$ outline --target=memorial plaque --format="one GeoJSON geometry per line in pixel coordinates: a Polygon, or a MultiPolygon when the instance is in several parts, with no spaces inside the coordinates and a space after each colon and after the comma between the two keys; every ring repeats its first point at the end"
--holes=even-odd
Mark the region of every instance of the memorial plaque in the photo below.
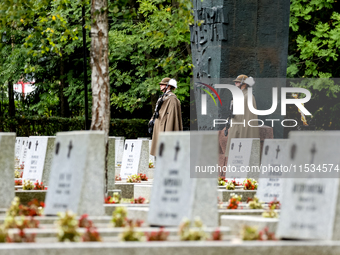
{"type": "Polygon", "coordinates": [[[124,139],[118,139],[118,137],[114,137],[116,138],[115,141],[115,163],[116,167],[121,167],[123,155],[124,147],[124,139]]]}
{"type": "Polygon", "coordinates": [[[8,208],[14,198],[14,167],[15,152],[16,138],[15,140],[16,133],[0,133],[0,195],[0,208],[8,208]]]}
{"type": "Polygon", "coordinates": [[[295,178],[283,179],[282,208],[280,214],[280,219],[276,235],[280,238],[299,239],[311,239],[340,240],[340,210],[339,187],[339,171],[340,159],[338,155],[340,148],[340,131],[334,131],[300,132],[290,132],[288,147],[289,148],[288,165],[292,165],[292,169],[296,166],[295,178]],[[328,177],[333,176],[333,178],[328,177]]]}
{"type": "Polygon", "coordinates": [[[104,131],[73,131],[71,132],[63,132],[57,133],[54,150],[54,154],[50,178],[50,183],[45,202],[46,205],[45,210],[45,215],[52,215],[69,210],[80,215],[85,213],[89,215],[104,215],[104,194],[104,179],[105,157],[105,152],[104,131]]]}
{"type": "Polygon", "coordinates": [[[53,158],[54,137],[40,136],[31,136],[28,140],[28,153],[27,158],[24,169],[23,178],[25,180],[30,180],[34,182],[38,181],[40,182],[44,182],[45,185],[48,185],[48,178],[51,166],[52,156],[53,158]]]}
{"type": "Polygon", "coordinates": [[[260,151],[260,138],[234,138],[231,140],[229,152],[228,163],[225,176],[227,180],[231,180],[235,178],[237,182],[243,182],[243,180],[247,178],[251,178],[258,179],[259,175],[260,151]]]}
{"type": "Polygon", "coordinates": [[[274,200],[280,201],[281,199],[282,190],[283,174],[282,167],[285,166],[288,160],[288,139],[266,139],[264,142],[262,154],[261,165],[261,171],[260,175],[258,188],[257,192],[257,196],[261,201],[266,202],[270,202],[274,200]]]}
{"type": "Polygon", "coordinates": [[[138,139],[134,140],[132,139],[128,139],[126,140],[125,140],[123,157],[121,171],[121,179],[125,179],[129,176],[134,174],[141,173],[147,174],[148,169],[149,147],[149,141],[147,140],[138,139]]]}
{"type": "Polygon", "coordinates": [[[206,226],[218,226],[218,214],[216,204],[217,191],[216,184],[217,175],[212,175],[213,178],[191,178],[190,173],[190,164],[196,165],[200,165],[200,159],[204,154],[209,160],[205,164],[215,165],[218,158],[218,139],[217,132],[161,132],[158,141],[157,164],[154,179],[150,202],[150,208],[148,218],[149,225],[172,226],[178,226],[185,217],[192,220],[196,217],[200,217],[206,226]],[[190,154],[194,157],[190,161],[190,154]],[[211,143],[213,146],[206,146],[211,143]]]}

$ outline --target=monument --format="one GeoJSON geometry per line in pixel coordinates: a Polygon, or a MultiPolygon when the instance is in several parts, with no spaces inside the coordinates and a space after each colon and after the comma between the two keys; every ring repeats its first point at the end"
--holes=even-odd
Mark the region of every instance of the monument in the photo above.
{"type": "MultiPolygon", "coordinates": [[[[213,94],[214,84],[235,84],[231,82],[240,74],[245,74],[254,77],[256,83],[253,90],[257,104],[257,109],[266,110],[272,106],[272,87],[278,87],[285,86],[285,80],[276,78],[285,78],[287,65],[290,4],[289,0],[258,1],[250,0],[227,1],[229,0],[210,1],[193,0],[195,24],[190,26],[192,59],[194,67],[193,74],[194,87],[191,93],[191,101],[195,101],[196,108],[192,106],[191,119],[197,119],[197,130],[221,130],[225,125],[213,126],[213,119],[227,119],[232,94],[228,90],[214,87],[220,98],[215,102],[211,99],[206,100],[209,114],[203,115],[201,111],[202,95],[207,95],[208,92],[213,94]],[[209,89],[206,85],[212,86],[209,89]]],[[[259,119],[282,119],[280,112],[280,97],[277,110],[269,116],[259,116],[259,119]]],[[[283,127],[277,124],[274,128],[274,137],[280,139],[283,135],[283,127]]]]}

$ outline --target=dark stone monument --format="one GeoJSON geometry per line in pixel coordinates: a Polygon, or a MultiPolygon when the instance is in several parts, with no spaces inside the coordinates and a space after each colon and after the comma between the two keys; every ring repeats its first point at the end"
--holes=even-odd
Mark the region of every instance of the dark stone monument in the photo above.
{"type": "MultiPolygon", "coordinates": [[[[194,67],[194,86],[191,95],[197,106],[192,108],[197,112],[192,112],[191,119],[197,119],[197,130],[203,130],[212,129],[221,130],[225,125],[217,125],[213,128],[213,119],[227,119],[232,93],[227,89],[216,89],[222,103],[216,97],[216,104],[208,95],[206,116],[201,114],[201,95],[208,93],[204,89],[215,94],[205,86],[196,82],[201,82],[214,87],[215,84],[234,84],[232,80],[240,74],[244,74],[254,77],[256,83],[252,89],[257,103],[257,109],[266,110],[272,107],[272,87],[278,87],[278,103],[276,111],[268,116],[257,116],[264,121],[264,125],[271,126],[273,122],[264,119],[278,119],[282,120],[280,102],[280,87],[285,86],[285,81],[287,64],[290,0],[202,0],[194,0],[194,12],[195,24],[190,27],[192,56],[194,67]]],[[[274,138],[283,138],[283,127],[279,121],[274,121],[274,138]]],[[[195,129],[193,125],[190,129],[195,129]]]]}

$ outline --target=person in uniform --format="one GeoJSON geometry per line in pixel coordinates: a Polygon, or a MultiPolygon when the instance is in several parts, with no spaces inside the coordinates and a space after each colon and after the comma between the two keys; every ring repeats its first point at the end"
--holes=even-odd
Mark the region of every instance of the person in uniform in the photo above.
{"type": "Polygon", "coordinates": [[[177,83],[175,79],[165,78],[159,83],[160,87],[160,90],[165,94],[159,98],[156,104],[155,112],[151,118],[150,122],[154,120],[154,123],[152,137],[152,143],[150,153],[151,155],[156,156],[156,149],[158,138],[159,132],[172,131],[182,131],[183,129],[182,121],[181,108],[180,102],[176,96],[173,92],[177,87],[177,83]],[[158,110],[158,118],[154,117],[158,110]]]}
{"type": "MultiPolygon", "coordinates": [[[[247,102],[248,102],[248,87],[255,85],[254,79],[245,75],[239,75],[234,81],[236,86],[242,90],[244,97],[244,115],[233,115],[231,119],[232,123],[243,123],[245,119],[245,126],[242,124],[234,124],[229,128],[228,133],[228,138],[225,152],[225,156],[228,157],[229,153],[230,145],[232,138],[260,138],[259,133],[259,127],[252,127],[248,126],[248,121],[252,119],[258,119],[257,115],[254,114],[249,110],[247,102]]],[[[255,98],[252,94],[252,102],[255,109],[257,109],[255,98]]],[[[232,113],[233,109],[233,101],[231,103],[230,110],[232,113]]],[[[256,123],[252,122],[251,125],[256,126],[256,123]]]]}

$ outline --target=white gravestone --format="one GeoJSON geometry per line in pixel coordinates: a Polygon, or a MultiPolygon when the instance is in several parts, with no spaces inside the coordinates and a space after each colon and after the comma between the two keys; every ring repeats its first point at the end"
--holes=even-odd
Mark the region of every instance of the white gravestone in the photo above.
{"type": "Polygon", "coordinates": [[[0,208],[7,208],[10,206],[11,202],[14,198],[14,171],[15,149],[15,145],[16,141],[15,139],[16,133],[0,133],[0,195],[0,208]]]}
{"type": "Polygon", "coordinates": [[[55,138],[54,137],[40,136],[30,136],[28,144],[28,153],[25,165],[23,176],[23,180],[30,180],[34,182],[38,181],[39,182],[44,182],[45,185],[48,185],[48,179],[51,167],[51,162],[52,162],[54,142],[55,138]]]}
{"type": "Polygon", "coordinates": [[[261,171],[259,181],[258,189],[256,194],[259,199],[264,202],[270,202],[274,200],[281,201],[282,188],[283,174],[282,167],[286,165],[288,158],[288,139],[265,139],[264,142],[261,161],[261,171]]]}
{"type": "Polygon", "coordinates": [[[55,144],[52,166],[50,177],[50,183],[45,202],[46,205],[45,210],[45,215],[52,215],[69,210],[79,215],[85,213],[89,215],[99,216],[104,214],[104,179],[105,157],[105,152],[104,131],[72,131],[70,132],[63,132],[57,133],[55,144]]]}
{"type": "Polygon", "coordinates": [[[114,138],[116,138],[115,141],[115,163],[116,167],[121,167],[123,155],[124,147],[124,139],[117,139],[117,137],[114,138]]]}
{"type": "MultiPolygon", "coordinates": [[[[22,168],[20,167],[25,165],[25,164],[27,153],[28,143],[28,139],[30,138],[26,137],[22,137],[21,146],[20,154],[19,159],[19,168],[22,168]]],[[[23,171],[22,169],[21,171],[23,171]]]]}
{"type": "MultiPolygon", "coordinates": [[[[149,154],[149,162],[151,162],[155,168],[156,165],[155,158],[153,155],[149,154]]],[[[152,140],[149,140],[149,151],[151,151],[152,140]]]]}
{"type": "Polygon", "coordinates": [[[218,226],[218,213],[216,205],[217,199],[216,174],[211,175],[212,178],[192,178],[190,169],[195,169],[195,165],[202,165],[200,160],[204,155],[208,160],[203,163],[210,165],[216,165],[218,161],[218,136],[217,132],[206,131],[208,132],[161,132],[159,136],[157,148],[157,162],[150,202],[150,208],[148,216],[148,221],[150,225],[168,226],[178,226],[185,217],[192,220],[196,217],[200,217],[206,226],[218,226]]]}
{"type": "Polygon", "coordinates": [[[19,168],[20,160],[20,156],[22,144],[22,138],[24,137],[16,137],[15,146],[15,169],[18,169],[19,168]]]}
{"type": "Polygon", "coordinates": [[[112,190],[115,189],[115,153],[116,138],[114,137],[109,137],[108,144],[109,147],[108,152],[108,156],[107,160],[108,160],[107,166],[108,164],[108,168],[107,179],[108,177],[107,184],[107,188],[108,190],[112,190]]]}
{"type": "Polygon", "coordinates": [[[260,138],[233,138],[231,140],[228,159],[228,163],[225,176],[227,180],[231,180],[235,178],[239,182],[243,182],[243,180],[247,178],[251,178],[258,179],[259,174],[260,156],[260,138]]]}
{"type": "Polygon", "coordinates": [[[289,150],[287,166],[292,164],[293,174],[291,179],[284,179],[282,199],[282,208],[280,214],[280,219],[276,235],[280,238],[299,239],[311,239],[340,240],[340,210],[339,187],[339,172],[340,158],[338,154],[340,150],[340,132],[336,131],[332,131],[328,132],[324,131],[308,132],[290,132],[288,146],[289,150]]]}
{"type": "Polygon", "coordinates": [[[148,170],[149,147],[149,143],[148,140],[144,140],[140,139],[139,140],[127,139],[125,141],[123,157],[121,169],[121,178],[124,179],[131,175],[140,173],[147,174],[148,170]]]}

